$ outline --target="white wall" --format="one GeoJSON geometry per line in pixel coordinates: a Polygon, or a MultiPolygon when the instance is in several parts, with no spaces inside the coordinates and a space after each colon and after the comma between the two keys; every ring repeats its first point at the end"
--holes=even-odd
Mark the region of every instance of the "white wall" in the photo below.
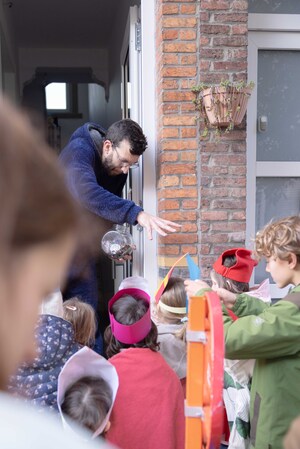
{"type": "Polygon", "coordinates": [[[93,49],[71,49],[49,48],[19,48],[20,90],[22,92],[24,83],[32,79],[35,73],[36,67],[53,67],[62,68],[91,67],[98,81],[101,81],[107,84],[108,82],[108,65],[107,50],[95,48],[93,49]]]}
{"type": "Polygon", "coordinates": [[[88,93],[88,84],[78,84],[78,112],[82,114],[82,118],[77,118],[59,119],[58,122],[61,127],[61,148],[63,149],[68,142],[71,136],[77,128],[81,126],[89,120],[89,116],[88,93]]]}

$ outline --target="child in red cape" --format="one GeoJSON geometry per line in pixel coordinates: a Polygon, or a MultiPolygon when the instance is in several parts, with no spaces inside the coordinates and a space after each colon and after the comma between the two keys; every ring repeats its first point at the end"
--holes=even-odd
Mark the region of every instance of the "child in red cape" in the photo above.
{"type": "Polygon", "coordinates": [[[142,290],[135,288],[128,288],[119,291],[109,302],[110,325],[105,332],[105,339],[107,346],[107,353],[110,363],[115,366],[119,377],[119,388],[111,416],[111,426],[106,435],[106,439],[123,449],[141,448],[146,449],[184,449],[184,429],[185,425],[184,412],[184,399],[182,387],[177,376],[158,351],[157,334],[157,329],[150,316],[150,296],[142,290]]]}

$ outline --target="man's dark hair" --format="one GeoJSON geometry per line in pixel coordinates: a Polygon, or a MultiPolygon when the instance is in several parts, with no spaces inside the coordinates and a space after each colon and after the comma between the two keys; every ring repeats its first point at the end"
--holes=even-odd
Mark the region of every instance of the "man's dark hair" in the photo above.
{"type": "MultiPolygon", "coordinates": [[[[127,295],[120,298],[112,305],[111,312],[116,320],[123,325],[131,325],[140,320],[145,314],[149,308],[149,305],[143,299],[139,299],[132,296],[127,295]]],[[[105,342],[107,346],[106,353],[109,358],[120,352],[121,349],[132,347],[139,348],[147,348],[157,352],[159,348],[159,344],[157,341],[158,336],[157,327],[153,321],[151,327],[149,334],[142,340],[134,344],[125,344],[116,339],[112,333],[111,326],[108,326],[105,331],[104,336],[105,342]]]]}
{"type": "Polygon", "coordinates": [[[134,121],[130,119],[124,119],[119,121],[112,124],[108,129],[106,134],[105,139],[111,141],[112,145],[116,148],[122,140],[127,140],[130,146],[130,153],[134,155],[140,155],[146,150],[147,146],[147,140],[143,132],[141,127],[134,121]]]}

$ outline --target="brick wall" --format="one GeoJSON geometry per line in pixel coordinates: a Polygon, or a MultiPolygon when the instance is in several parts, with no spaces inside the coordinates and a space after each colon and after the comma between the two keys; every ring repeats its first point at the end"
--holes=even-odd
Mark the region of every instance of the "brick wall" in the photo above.
{"type": "Polygon", "coordinates": [[[157,0],[156,5],[157,28],[156,33],[158,174],[157,186],[158,190],[158,209],[160,216],[176,221],[182,225],[181,232],[159,239],[158,253],[161,277],[181,254],[188,251],[202,267],[203,275],[207,279],[212,263],[223,250],[229,247],[244,245],[246,222],[246,142],[245,121],[235,130],[217,139],[213,132],[203,139],[196,117],[191,87],[201,82],[217,83],[223,79],[247,79],[247,17],[248,3],[244,0],[157,0]]]}

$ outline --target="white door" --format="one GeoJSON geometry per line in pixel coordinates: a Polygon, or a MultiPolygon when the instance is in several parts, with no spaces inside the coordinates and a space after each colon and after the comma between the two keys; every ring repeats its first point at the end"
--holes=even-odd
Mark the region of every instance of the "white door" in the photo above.
{"type": "MultiPolygon", "coordinates": [[[[140,105],[141,99],[141,57],[140,34],[141,27],[139,16],[139,8],[133,5],[129,10],[126,28],[121,51],[120,60],[122,78],[121,91],[121,96],[122,118],[130,118],[141,124],[141,109],[140,105]]],[[[131,261],[128,261],[124,264],[114,263],[114,269],[115,287],[117,288],[124,277],[135,275],[143,276],[143,233],[141,228],[136,226],[132,226],[130,232],[132,233],[136,248],[131,261]]],[[[143,187],[142,183],[143,175],[143,157],[140,157],[139,168],[130,169],[126,185],[123,194],[125,198],[133,201],[137,204],[142,206],[143,202],[143,187]]]]}
{"type": "MultiPolygon", "coordinates": [[[[247,183],[247,245],[251,248],[251,242],[256,232],[272,219],[300,213],[300,89],[299,85],[300,63],[300,16],[257,14],[249,14],[249,30],[248,63],[248,79],[254,81],[256,86],[249,103],[247,123],[247,160],[248,164],[247,183]]],[[[264,263],[260,263],[256,269],[253,281],[257,284],[267,277],[264,263]]],[[[271,287],[273,299],[283,297],[288,289],[279,290],[274,283],[271,287]]]]}

